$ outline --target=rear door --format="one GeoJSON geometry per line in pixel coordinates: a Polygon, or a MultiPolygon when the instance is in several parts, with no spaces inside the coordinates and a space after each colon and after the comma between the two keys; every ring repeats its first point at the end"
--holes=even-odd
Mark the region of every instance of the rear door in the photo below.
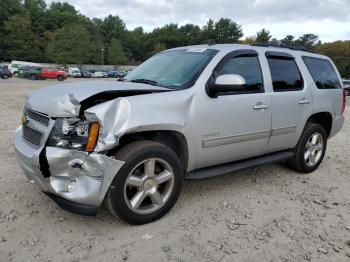
{"type": "Polygon", "coordinates": [[[277,52],[267,52],[265,53],[271,77],[270,85],[272,86],[273,92],[271,93],[272,105],[272,118],[271,135],[269,145],[269,150],[270,152],[293,148],[294,148],[303,130],[307,119],[312,113],[312,95],[309,81],[305,81],[306,77],[302,74],[300,68],[304,65],[300,57],[295,57],[289,53],[277,52]]]}

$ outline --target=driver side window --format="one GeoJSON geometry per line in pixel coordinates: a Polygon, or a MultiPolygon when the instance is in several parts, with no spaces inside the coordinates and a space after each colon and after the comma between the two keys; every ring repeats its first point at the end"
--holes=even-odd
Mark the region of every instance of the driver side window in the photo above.
{"type": "Polygon", "coordinates": [[[259,61],[257,56],[240,56],[238,57],[234,57],[226,61],[216,72],[216,77],[222,75],[230,74],[234,74],[242,76],[246,81],[245,92],[250,93],[257,93],[264,92],[263,78],[259,61]]]}

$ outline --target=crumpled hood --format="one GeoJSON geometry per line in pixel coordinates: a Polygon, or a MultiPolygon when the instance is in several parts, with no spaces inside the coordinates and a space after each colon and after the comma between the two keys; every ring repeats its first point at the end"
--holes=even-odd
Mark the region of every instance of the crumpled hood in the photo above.
{"type": "Polygon", "coordinates": [[[117,98],[119,93],[124,95],[123,96],[132,95],[143,93],[149,93],[166,91],[170,91],[170,89],[138,83],[115,81],[103,81],[85,81],[70,83],[59,84],[36,90],[29,95],[26,102],[25,107],[32,110],[47,114],[52,117],[67,117],[78,116],[80,111],[81,102],[95,95],[102,93],[108,93],[112,99],[117,98]]]}

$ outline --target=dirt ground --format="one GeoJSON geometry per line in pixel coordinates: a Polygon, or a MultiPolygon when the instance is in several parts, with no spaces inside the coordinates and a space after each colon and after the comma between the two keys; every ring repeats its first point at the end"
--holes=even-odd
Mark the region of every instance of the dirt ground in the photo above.
{"type": "MultiPolygon", "coordinates": [[[[291,171],[279,164],[274,164],[204,181],[185,182],[182,194],[172,211],[160,220],[143,226],[131,226],[117,220],[102,206],[96,217],[85,217],[69,213],[59,208],[35,185],[29,183],[15,161],[13,145],[13,134],[16,127],[20,125],[20,118],[26,94],[37,88],[58,83],[54,81],[35,81],[15,79],[4,80],[0,79],[0,254],[0,261],[198,261],[350,261],[350,125],[347,121],[341,132],[329,142],[326,156],[320,168],[312,174],[301,175],[291,171]]],[[[350,105],[345,115],[350,119],[350,105]]]]}

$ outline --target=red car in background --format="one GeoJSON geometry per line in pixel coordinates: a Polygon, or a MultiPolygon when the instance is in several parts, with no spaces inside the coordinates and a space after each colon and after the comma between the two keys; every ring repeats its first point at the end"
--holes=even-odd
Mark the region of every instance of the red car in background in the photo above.
{"type": "Polygon", "coordinates": [[[49,68],[41,68],[41,72],[40,77],[44,79],[57,79],[58,81],[62,81],[66,79],[67,79],[68,74],[64,71],[59,71],[49,68]]]}

